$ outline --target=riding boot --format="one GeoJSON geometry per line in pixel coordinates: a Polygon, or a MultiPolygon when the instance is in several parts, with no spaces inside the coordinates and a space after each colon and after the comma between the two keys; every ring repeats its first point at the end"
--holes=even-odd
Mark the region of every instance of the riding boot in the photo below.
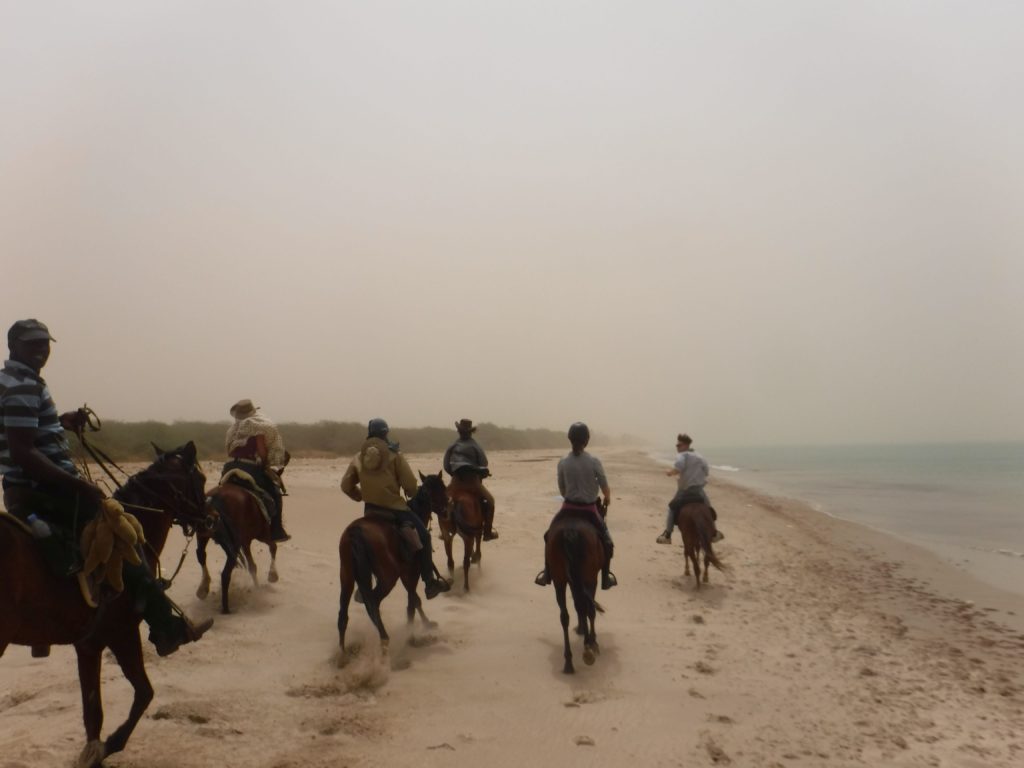
{"type": "Polygon", "coordinates": [[[271,539],[276,543],[282,543],[288,541],[291,537],[283,528],[282,514],[280,513],[270,519],[271,539]]]}
{"type": "Polygon", "coordinates": [[[176,651],[181,645],[199,640],[213,624],[213,619],[208,619],[198,624],[193,624],[171,601],[157,582],[143,565],[132,565],[124,563],[124,578],[126,589],[134,602],[134,607],[150,627],[149,639],[155,646],[159,656],[166,656],[176,651]]]}
{"type": "Polygon", "coordinates": [[[483,541],[490,541],[499,538],[499,534],[493,528],[494,510],[492,505],[485,500],[482,500],[481,503],[484,520],[484,524],[483,541]]]}
{"type": "Polygon", "coordinates": [[[421,575],[424,585],[424,591],[425,595],[428,600],[432,599],[440,593],[449,591],[451,586],[447,580],[437,577],[435,568],[432,561],[431,550],[429,544],[421,549],[417,554],[421,570],[421,575]]]}
{"type": "Polygon", "coordinates": [[[603,527],[602,545],[604,550],[605,560],[602,570],[601,586],[602,590],[607,590],[617,585],[617,579],[614,574],[610,571],[610,562],[614,553],[614,544],[612,540],[606,524],[603,527]]]}

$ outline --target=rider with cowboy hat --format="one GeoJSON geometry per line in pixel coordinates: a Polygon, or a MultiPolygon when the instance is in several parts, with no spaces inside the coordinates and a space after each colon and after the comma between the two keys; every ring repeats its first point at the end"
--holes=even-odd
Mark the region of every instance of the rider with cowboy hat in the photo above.
{"type": "Polygon", "coordinates": [[[447,448],[443,461],[443,468],[452,477],[449,487],[449,495],[453,497],[458,490],[468,490],[480,498],[484,522],[483,540],[487,541],[499,538],[498,532],[493,529],[495,503],[493,495],[482,483],[483,478],[490,476],[487,457],[483,449],[472,436],[477,430],[470,419],[461,419],[455,423],[459,438],[447,448]]]}
{"type": "Polygon", "coordinates": [[[226,432],[225,447],[230,459],[223,467],[222,475],[234,469],[247,473],[257,485],[267,505],[270,516],[271,536],[274,542],[286,542],[292,537],[284,531],[282,517],[284,488],[278,471],[273,467],[285,467],[290,460],[290,454],[285,450],[283,441],[275,424],[267,417],[248,399],[242,399],[228,409],[235,420],[226,432]]]}

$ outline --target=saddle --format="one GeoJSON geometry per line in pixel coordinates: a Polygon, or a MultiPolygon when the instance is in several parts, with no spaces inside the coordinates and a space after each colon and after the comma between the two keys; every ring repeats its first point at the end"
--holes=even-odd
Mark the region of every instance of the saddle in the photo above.
{"type": "Polygon", "coordinates": [[[252,496],[268,525],[271,521],[270,507],[273,501],[268,499],[266,493],[258,484],[251,474],[239,468],[231,468],[220,477],[219,485],[231,484],[240,488],[252,496]]]}
{"type": "Polygon", "coordinates": [[[397,530],[400,546],[400,555],[404,559],[412,559],[423,546],[415,527],[402,519],[393,510],[366,504],[364,514],[365,518],[382,525],[393,527],[397,530]]]}

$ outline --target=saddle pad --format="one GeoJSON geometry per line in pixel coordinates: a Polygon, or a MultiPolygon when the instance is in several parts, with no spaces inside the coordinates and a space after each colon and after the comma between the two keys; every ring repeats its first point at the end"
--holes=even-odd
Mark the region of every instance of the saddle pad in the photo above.
{"type": "Polygon", "coordinates": [[[250,474],[238,468],[234,468],[223,474],[218,485],[232,484],[240,488],[253,497],[265,520],[269,523],[271,522],[271,517],[265,501],[263,497],[263,492],[250,474]]]}

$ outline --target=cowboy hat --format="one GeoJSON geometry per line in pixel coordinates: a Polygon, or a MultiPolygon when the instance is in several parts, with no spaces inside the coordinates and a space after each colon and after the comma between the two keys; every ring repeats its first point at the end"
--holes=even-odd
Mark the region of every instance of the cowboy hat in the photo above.
{"type": "Polygon", "coordinates": [[[230,409],[230,414],[237,419],[243,419],[254,415],[258,408],[254,406],[250,399],[243,399],[234,404],[230,409]]]}

